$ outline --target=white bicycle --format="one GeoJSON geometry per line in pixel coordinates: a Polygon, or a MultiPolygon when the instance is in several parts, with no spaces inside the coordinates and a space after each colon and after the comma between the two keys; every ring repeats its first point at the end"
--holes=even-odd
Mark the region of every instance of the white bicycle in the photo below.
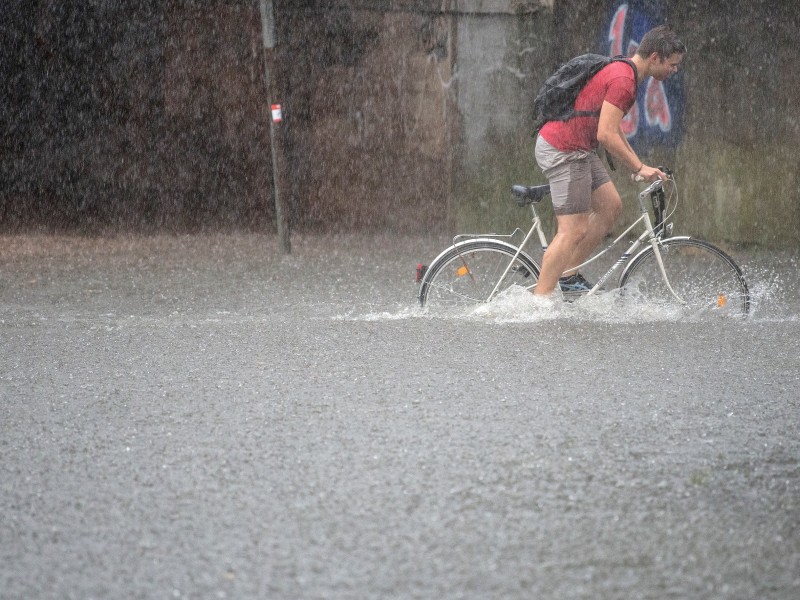
{"type": "MultiPolygon", "coordinates": [[[[607,253],[637,227],[644,230],[588,292],[564,293],[565,299],[574,300],[576,296],[592,296],[605,287],[614,272],[625,264],[616,285],[625,294],[648,302],[678,305],[689,311],[704,311],[721,316],[745,316],[750,308],[749,290],[741,269],[727,253],[707,241],[687,236],[671,237],[673,225],[667,221],[674,213],[678,203],[677,187],[671,170],[661,168],[668,176],[667,182],[656,180],[637,195],[642,215],[607,247],[570,271],[583,268],[607,253]],[[653,212],[652,221],[646,201],[649,197],[653,212]],[[669,187],[669,198],[664,190],[669,187]]],[[[484,234],[462,234],[455,237],[452,245],[439,254],[427,267],[421,264],[417,268],[420,304],[425,307],[466,306],[490,302],[515,287],[534,290],[541,266],[524,250],[535,235],[544,251],[548,244],[535,206],[550,193],[550,185],[527,186],[513,185],[512,190],[518,207],[530,206],[533,218],[532,226],[519,245],[512,241],[524,232],[518,229],[510,235],[484,234]]]]}

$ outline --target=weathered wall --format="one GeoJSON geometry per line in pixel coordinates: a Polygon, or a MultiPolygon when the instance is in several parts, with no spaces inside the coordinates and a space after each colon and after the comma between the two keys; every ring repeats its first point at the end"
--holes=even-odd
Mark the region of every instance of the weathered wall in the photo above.
{"type": "Polygon", "coordinates": [[[464,147],[462,166],[469,169],[479,167],[486,159],[487,145],[515,143],[528,118],[527,109],[532,103],[535,90],[529,83],[532,78],[545,76],[540,54],[543,43],[551,34],[550,19],[542,17],[542,13],[531,11],[521,16],[504,12],[460,14],[456,17],[457,29],[456,41],[458,86],[457,106],[462,122],[461,142],[464,147]]]}
{"type": "Polygon", "coordinates": [[[87,232],[134,229],[180,231],[202,228],[266,228],[272,226],[271,178],[258,8],[251,0],[190,1],[130,0],[90,4],[82,0],[12,0],[4,8],[2,30],[12,41],[0,57],[0,75],[13,93],[0,98],[0,227],[7,229],[63,229],[87,232]]]}
{"type": "Polygon", "coordinates": [[[421,231],[439,228],[447,221],[453,140],[452,131],[455,122],[453,78],[452,22],[448,17],[433,13],[361,9],[325,11],[299,8],[282,11],[286,21],[282,24],[284,56],[291,57],[285,77],[289,164],[293,201],[293,220],[295,227],[364,228],[421,231]]]}
{"type": "Polygon", "coordinates": [[[290,176],[293,181],[294,221],[297,226],[390,228],[411,231],[451,231],[465,221],[466,212],[486,214],[484,189],[500,187],[490,174],[487,185],[487,165],[529,157],[530,134],[526,126],[533,91],[527,81],[530,73],[544,74],[538,59],[538,47],[549,34],[549,21],[538,16],[550,3],[537,1],[457,0],[437,2],[340,0],[322,10],[313,2],[282,6],[285,54],[291,57],[291,68],[286,72],[290,153],[290,176]]]}
{"type": "MultiPolygon", "coordinates": [[[[285,109],[287,180],[293,225],[298,228],[359,228],[453,232],[461,228],[502,229],[521,221],[507,194],[512,182],[544,180],[533,159],[533,140],[529,132],[531,99],[544,77],[561,62],[583,51],[601,51],[603,28],[619,0],[274,0],[278,39],[278,91],[285,109]]],[[[0,101],[0,217],[3,226],[130,227],[179,229],[214,226],[265,228],[273,227],[272,181],[258,3],[250,0],[126,0],[117,4],[10,0],[4,30],[10,40],[0,66],[10,91],[0,101]]],[[[797,247],[800,224],[800,194],[795,166],[800,139],[800,120],[794,96],[800,73],[795,67],[799,5],[775,0],[631,0],[631,5],[657,10],[678,30],[690,49],[681,75],[686,98],[681,141],[676,149],[654,146],[641,149],[649,162],[674,165],[680,180],[682,202],[677,229],[721,241],[797,247]]],[[[620,190],[629,198],[637,189],[617,174],[620,190]]]]}
{"type": "Polygon", "coordinates": [[[163,13],[166,25],[161,86],[164,96],[164,119],[171,144],[180,143],[163,167],[163,186],[170,196],[178,199],[179,210],[194,213],[192,222],[262,228],[273,211],[272,179],[268,130],[268,107],[264,100],[265,90],[260,17],[253,3],[207,3],[174,5],[163,13]]]}
{"type": "Polygon", "coordinates": [[[687,203],[692,210],[689,224],[713,239],[721,238],[739,242],[796,247],[800,244],[800,178],[797,171],[800,143],[800,111],[796,98],[800,83],[800,73],[797,69],[797,33],[800,29],[800,4],[789,2],[713,0],[709,2],[675,6],[674,15],[690,49],[685,70],[688,99],[686,135],[678,153],[677,162],[683,173],[687,203]]]}

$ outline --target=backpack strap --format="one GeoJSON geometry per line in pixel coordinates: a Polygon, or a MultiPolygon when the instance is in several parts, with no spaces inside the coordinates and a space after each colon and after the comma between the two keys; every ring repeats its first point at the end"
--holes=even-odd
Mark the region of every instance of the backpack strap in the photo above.
{"type": "Polygon", "coordinates": [[[612,62],[624,62],[628,64],[632,68],[634,76],[634,80],[638,86],[638,69],[633,61],[629,58],[622,55],[617,55],[612,58],[612,62]]]}

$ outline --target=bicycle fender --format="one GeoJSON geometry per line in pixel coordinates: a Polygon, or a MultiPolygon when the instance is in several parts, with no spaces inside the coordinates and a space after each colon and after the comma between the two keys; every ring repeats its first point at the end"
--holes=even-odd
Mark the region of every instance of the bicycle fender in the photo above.
{"type": "MultiPolygon", "coordinates": [[[[423,276],[420,287],[427,285],[428,274],[435,273],[437,269],[434,268],[455,250],[456,251],[463,250],[468,252],[468,247],[478,243],[483,243],[490,242],[504,247],[514,254],[518,251],[519,247],[505,241],[486,236],[488,237],[480,237],[472,238],[454,244],[444,249],[434,260],[429,263],[425,276],[423,276]]],[[[539,265],[532,257],[523,250],[520,255],[534,264],[539,265]]]]}

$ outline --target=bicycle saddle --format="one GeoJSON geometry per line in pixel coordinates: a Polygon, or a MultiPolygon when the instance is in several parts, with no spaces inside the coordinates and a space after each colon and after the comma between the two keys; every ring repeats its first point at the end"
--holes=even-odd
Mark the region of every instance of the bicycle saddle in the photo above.
{"type": "Polygon", "coordinates": [[[550,193],[550,185],[525,186],[521,185],[512,185],[512,192],[518,206],[522,207],[532,203],[536,203],[539,202],[550,193]]]}

